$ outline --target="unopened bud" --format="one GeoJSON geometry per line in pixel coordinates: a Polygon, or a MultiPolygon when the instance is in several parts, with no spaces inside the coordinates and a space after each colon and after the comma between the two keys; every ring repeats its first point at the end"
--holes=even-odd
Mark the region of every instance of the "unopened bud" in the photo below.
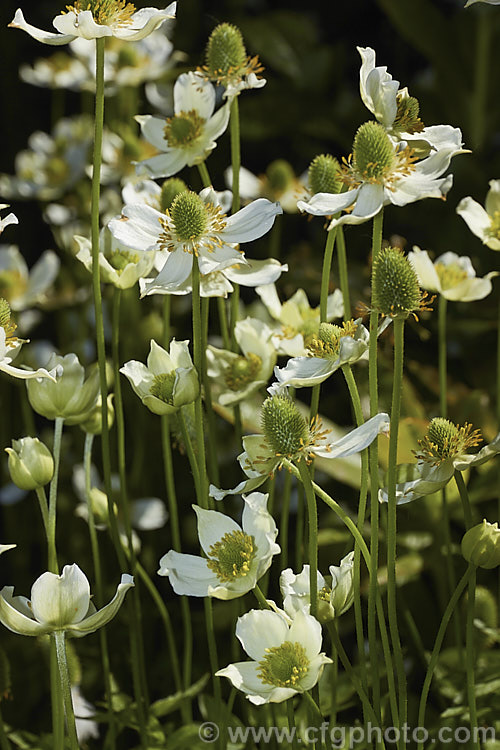
{"type": "Polygon", "coordinates": [[[48,448],[38,438],[27,437],[12,441],[12,448],[5,449],[9,456],[8,461],[8,467],[12,481],[20,488],[24,490],[33,490],[44,486],[51,481],[54,471],[54,463],[52,455],[48,448]]]}
{"type": "Polygon", "coordinates": [[[482,523],[475,526],[467,531],[462,540],[461,547],[464,558],[475,565],[487,569],[491,569],[500,565],[500,531],[498,527],[498,523],[491,524],[484,519],[482,523]]]}

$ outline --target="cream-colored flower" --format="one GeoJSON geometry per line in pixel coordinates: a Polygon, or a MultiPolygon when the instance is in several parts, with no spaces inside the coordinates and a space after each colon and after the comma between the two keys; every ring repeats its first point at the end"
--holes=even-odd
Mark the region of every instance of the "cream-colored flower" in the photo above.
{"type": "MultiPolygon", "coordinates": [[[[239,192],[241,200],[248,201],[263,197],[280,203],[285,213],[298,213],[297,201],[306,198],[308,194],[307,187],[307,172],[299,177],[296,176],[291,165],[283,159],[277,159],[269,164],[264,174],[257,176],[244,167],[240,167],[239,178],[239,192]]],[[[225,172],[226,185],[232,190],[233,173],[230,166],[225,172]]]]}
{"type": "MultiPolygon", "coordinates": [[[[99,263],[102,281],[113,284],[116,288],[123,289],[130,288],[136,284],[140,278],[146,277],[153,267],[155,253],[151,252],[136,253],[123,245],[104,227],[101,231],[100,237],[99,263]]],[[[91,242],[87,237],[75,236],[75,240],[79,248],[76,258],[92,273],[92,253],[91,242]]]]}
{"type": "Polygon", "coordinates": [[[32,407],[35,411],[48,419],[63,418],[68,425],[78,424],[86,419],[90,410],[96,401],[99,393],[99,373],[97,367],[93,367],[90,375],[85,379],[85,369],[80,363],[76,354],[72,353],[62,356],[53,353],[47,365],[58,373],[58,378],[52,382],[46,379],[41,380],[31,379],[27,384],[28,398],[32,407]]]}
{"type": "Polygon", "coordinates": [[[488,295],[492,289],[491,279],[499,274],[492,271],[482,278],[476,277],[476,273],[468,256],[459,256],[451,251],[439,256],[433,263],[426,252],[414,245],[413,251],[408,254],[408,258],[416,272],[421,286],[426,290],[439,293],[447,300],[455,301],[468,302],[482,299],[488,295]]]}
{"type": "Polygon", "coordinates": [[[0,371],[20,379],[40,379],[40,381],[47,378],[55,382],[58,369],[57,364],[52,365],[50,371],[44,368],[40,368],[33,370],[17,368],[11,364],[13,360],[19,352],[23,343],[27,343],[27,341],[18,338],[14,335],[17,325],[11,320],[10,307],[6,299],[0,298],[0,371]]]}
{"type": "Polygon", "coordinates": [[[464,220],[473,234],[480,238],[483,244],[496,251],[500,250],[500,180],[491,180],[489,183],[490,188],[486,196],[484,208],[476,201],[469,196],[462,199],[458,205],[456,211],[464,220]]]}
{"type": "Polygon", "coordinates": [[[7,300],[12,311],[21,311],[44,302],[49,288],[53,283],[58,273],[60,266],[60,261],[55,252],[48,250],[43,253],[30,270],[17,246],[0,246],[0,296],[7,300]]]}

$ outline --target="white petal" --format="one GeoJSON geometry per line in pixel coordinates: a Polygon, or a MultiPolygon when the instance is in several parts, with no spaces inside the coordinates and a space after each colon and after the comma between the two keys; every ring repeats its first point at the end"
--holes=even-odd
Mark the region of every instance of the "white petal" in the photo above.
{"type": "Polygon", "coordinates": [[[295,387],[311,387],[323,382],[338,368],[332,360],[323,359],[312,357],[297,357],[289,359],[284,368],[275,367],[274,374],[277,379],[280,383],[295,387]]]}
{"type": "Polygon", "coordinates": [[[207,121],[204,127],[204,135],[208,141],[216,141],[219,136],[224,133],[228,125],[230,112],[229,104],[225,104],[207,121]]]}
{"type": "Polygon", "coordinates": [[[175,369],[175,365],[169,353],[154,340],[151,340],[150,345],[150,350],[147,361],[147,369],[154,375],[169,373],[175,369]]]}
{"type": "Polygon", "coordinates": [[[70,11],[56,17],[53,22],[54,27],[63,34],[78,36],[88,40],[111,36],[113,32],[109,26],[97,24],[93,17],[92,11],[87,10],[77,13],[70,11]]]}
{"type": "Polygon", "coordinates": [[[489,189],[485,201],[485,209],[490,217],[494,215],[496,211],[500,211],[500,180],[489,180],[489,189]]]}
{"type": "Polygon", "coordinates": [[[159,576],[168,576],[171,584],[176,594],[181,595],[204,597],[208,595],[208,589],[210,585],[216,585],[218,580],[214,572],[208,568],[206,559],[196,556],[178,553],[172,549],[159,560],[160,569],[157,571],[159,576]]]}
{"type": "Polygon", "coordinates": [[[108,223],[108,227],[115,238],[121,242],[127,247],[141,251],[151,251],[156,249],[157,242],[161,231],[161,227],[159,221],[160,213],[149,206],[137,204],[131,204],[123,207],[122,217],[118,218],[114,218],[108,223]]]}
{"type": "Polygon", "coordinates": [[[443,295],[446,299],[453,301],[469,302],[483,299],[492,292],[491,276],[498,274],[494,271],[493,274],[488,274],[488,277],[482,278],[472,278],[466,279],[455,287],[441,291],[443,295]]]}
{"type": "Polygon", "coordinates": [[[306,652],[308,659],[311,660],[317,656],[321,650],[322,640],[322,632],[320,623],[311,615],[301,610],[296,615],[291,624],[288,639],[292,642],[298,642],[303,646],[306,652]]]}
{"type": "Polygon", "coordinates": [[[142,399],[149,395],[151,386],[153,383],[153,376],[144,364],[135,360],[126,362],[119,371],[126,376],[130,383],[135,393],[142,399]]]}
{"type": "Polygon", "coordinates": [[[379,413],[360,426],[356,428],[340,439],[329,444],[326,438],[323,442],[323,446],[314,447],[314,454],[327,458],[335,458],[346,457],[359,452],[368,447],[377,437],[381,433],[387,434],[390,422],[389,417],[386,413],[379,413]]]}
{"type": "Polygon", "coordinates": [[[112,600],[106,605],[92,614],[86,617],[80,622],[70,626],[67,630],[76,632],[77,634],[86,635],[107,624],[117,613],[120,608],[126,594],[129,589],[134,586],[134,581],[132,576],[127,574],[122,574],[120,583],[112,600]]]}
{"type": "Polygon", "coordinates": [[[247,265],[236,264],[224,270],[224,276],[235,283],[249,287],[274,284],[278,279],[282,273],[288,271],[288,265],[273,259],[263,260],[253,260],[247,259],[247,265]]]}
{"type": "Polygon", "coordinates": [[[269,231],[273,225],[276,216],[283,213],[281,207],[278,203],[273,203],[265,198],[261,198],[254,201],[226,219],[226,227],[222,230],[221,235],[226,243],[237,243],[248,242],[259,238],[269,231]]]}
{"type": "Polygon", "coordinates": [[[136,115],[135,120],[139,123],[143,137],[156,148],[161,151],[165,151],[168,144],[164,134],[166,122],[165,118],[162,118],[150,115],[136,115]]]}
{"type": "Polygon", "coordinates": [[[230,245],[224,242],[221,246],[209,244],[202,244],[199,250],[198,262],[201,274],[211,273],[214,271],[221,271],[237,263],[245,265],[246,261],[242,253],[230,245]]]}
{"type": "Polygon", "coordinates": [[[46,633],[50,631],[49,627],[36,621],[33,617],[28,615],[29,609],[26,605],[27,601],[25,598],[13,596],[14,587],[4,587],[0,592],[0,622],[12,632],[23,635],[36,636],[46,633]]]}
{"type": "Polygon", "coordinates": [[[23,30],[36,40],[46,44],[57,46],[67,44],[75,38],[76,34],[72,33],[64,35],[59,34],[55,34],[52,32],[45,32],[29,24],[25,21],[23,13],[21,9],[17,9],[13,20],[9,25],[9,26],[23,30]]]}
{"type": "Polygon", "coordinates": [[[288,639],[289,628],[284,619],[278,613],[268,610],[252,610],[237,619],[236,634],[247,654],[256,661],[260,661],[265,655],[267,648],[279,646],[288,639]]]}
{"type": "Polygon", "coordinates": [[[62,575],[47,572],[41,575],[32,586],[31,595],[31,604],[34,617],[41,623],[57,627],[63,627],[73,623],[78,623],[84,618],[88,611],[90,602],[90,585],[85,575],[77,564],[63,566],[62,575]]]}
{"type": "Polygon", "coordinates": [[[142,39],[150,34],[156,29],[161,26],[166,19],[175,18],[176,8],[176,2],[172,2],[165,10],[161,10],[154,8],[142,8],[132,15],[130,25],[124,26],[116,26],[113,30],[113,36],[128,41],[136,41],[142,39]]]}
{"type": "Polygon", "coordinates": [[[440,292],[441,288],[440,280],[434,265],[427,252],[422,250],[417,246],[413,246],[413,250],[408,253],[408,259],[416,272],[420,284],[425,290],[440,292]]]}
{"type": "MultiPolygon", "coordinates": [[[[248,698],[252,696],[258,696],[262,698],[261,703],[268,702],[269,698],[275,689],[272,685],[264,684],[258,676],[259,666],[255,661],[250,662],[239,662],[231,664],[215,673],[219,677],[225,677],[229,679],[233,686],[245,693],[248,698]]],[[[292,694],[296,692],[291,690],[292,694]]]]}
{"type": "Polygon", "coordinates": [[[483,207],[477,202],[470,197],[464,197],[457,206],[456,211],[464,220],[473,234],[480,238],[483,243],[496,250],[500,250],[500,239],[487,235],[491,225],[491,218],[483,207]]]}
{"type": "Polygon", "coordinates": [[[193,506],[197,516],[199,541],[202,548],[206,555],[210,557],[210,548],[222,539],[225,534],[230,534],[236,531],[241,531],[241,527],[232,519],[228,516],[217,511],[211,511],[205,510],[197,506],[193,506]]]}
{"type": "Polygon", "coordinates": [[[215,106],[215,89],[212,83],[195,72],[190,72],[182,74],[178,77],[174,86],[174,109],[176,114],[183,112],[187,112],[194,110],[205,120],[211,117],[215,106]]]}
{"type": "Polygon", "coordinates": [[[188,154],[184,149],[174,148],[169,148],[163,153],[152,157],[139,162],[134,162],[137,175],[146,175],[150,177],[168,177],[176,174],[187,165],[188,158],[188,154]]]}
{"type": "Polygon", "coordinates": [[[397,97],[399,86],[398,80],[393,80],[386,67],[375,67],[375,51],[370,48],[356,47],[362,59],[362,64],[360,70],[360,94],[364,104],[386,128],[391,128],[397,112],[397,97]]]}
{"type": "Polygon", "coordinates": [[[314,195],[307,201],[298,201],[297,205],[298,211],[303,211],[316,216],[329,216],[339,212],[351,206],[357,199],[359,188],[337,194],[327,193],[318,193],[314,195]]]}
{"type": "Polygon", "coordinates": [[[191,254],[179,249],[169,255],[166,262],[161,271],[156,278],[144,286],[144,290],[142,296],[149,294],[157,290],[167,291],[171,289],[174,290],[185,282],[190,276],[192,269],[193,257],[191,254]]]}

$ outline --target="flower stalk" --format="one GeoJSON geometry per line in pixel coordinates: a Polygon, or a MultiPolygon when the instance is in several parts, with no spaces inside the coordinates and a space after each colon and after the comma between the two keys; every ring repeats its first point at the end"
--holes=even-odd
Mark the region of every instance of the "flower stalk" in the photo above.
{"type": "Polygon", "coordinates": [[[64,631],[55,631],[53,637],[55,642],[60,681],[64,706],[69,743],[71,750],[79,750],[79,745],[76,730],[76,725],[71,694],[71,686],[67,660],[65,640],[65,635],[64,631]]]}

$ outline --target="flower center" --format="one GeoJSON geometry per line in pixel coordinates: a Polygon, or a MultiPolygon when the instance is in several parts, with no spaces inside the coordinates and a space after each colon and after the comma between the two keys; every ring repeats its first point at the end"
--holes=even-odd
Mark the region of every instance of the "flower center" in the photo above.
{"type": "Polygon", "coordinates": [[[251,58],[247,55],[241,31],[234,25],[227,23],[222,23],[215,28],[209,38],[206,50],[206,63],[200,71],[211,80],[226,86],[232,82],[236,82],[251,73],[257,74],[263,70],[257,57],[251,58]]]}
{"type": "Polygon", "coordinates": [[[159,249],[171,252],[177,250],[180,242],[184,251],[198,256],[199,247],[202,243],[208,252],[213,252],[224,243],[218,235],[226,226],[225,217],[220,207],[205,203],[197,193],[186,190],[177,194],[169,208],[165,210],[165,216],[160,216],[159,220],[162,228],[157,244],[159,249]]]}
{"type": "Polygon", "coordinates": [[[490,217],[491,219],[490,227],[485,231],[488,235],[495,238],[500,239],[500,210],[496,210],[498,211],[494,211],[493,215],[490,217]]]}
{"type": "Polygon", "coordinates": [[[217,576],[220,582],[231,582],[238,578],[244,577],[249,573],[252,562],[256,556],[255,539],[241,530],[236,530],[230,533],[226,533],[220,540],[210,547],[207,565],[217,576]]]}
{"type": "Polygon", "coordinates": [[[150,394],[156,397],[162,401],[170,405],[173,405],[173,396],[176,374],[175,370],[170,371],[172,372],[159,374],[154,376],[153,383],[150,388],[150,394]]]}
{"type": "Polygon", "coordinates": [[[412,311],[420,309],[422,297],[417,275],[410,262],[399,248],[388,247],[381,251],[378,255],[373,266],[373,307],[385,316],[406,318],[412,311]]]}
{"type": "Polygon", "coordinates": [[[183,111],[176,115],[167,119],[164,131],[164,135],[170,146],[179,147],[185,147],[191,145],[201,134],[206,120],[199,115],[197,111],[193,109],[187,112],[183,111]]]}
{"type": "Polygon", "coordinates": [[[17,327],[17,325],[11,320],[11,311],[8,302],[4,298],[0,298],[0,326],[5,330],[5,344],[7,345],[13,346],[18,342],[18,338],[13,334],[17,327]]]}
{"type": "Polygon", "coordinates": [[[409,133],[422,132],[425,126],[419,117],[419,101],[414,97],[397,94],[397,111],[393,126],[394,132],[402,132],[409,133]]]}
{"type": "Polygon", "coordinates": [[[382,182],[384,177],[392,170],[395,160],[395,149],[384,128],[378,123],[369,121],[359,127],[354,139],[353,148],[353,164],[356,171],[364,181],[382,182]]]}
{"type": "Polygon", "coordinates": [[[261,418],[263,432],[267,441],[277,456],[291,457],[300,452],[310,443],[310,433],[308,424],[295,405],[288,397],[276,395],[266,399],[262,407],[261,418]]]}
{"type": "Polygon", "coordinates": [[[473,430],[471,424],[466,423],[461,427],[442,417],[436,417],[431,422],[427,433],[424,438],[418,441],[422,452],[415,452],[416,457],[437,464],[449,458],[455,458],[467,452],[468,448],[477,446],[482,440],[480,430],[473,430]]]}
{"type": "Polygon", "coordinates": [[[259,663],[259,669],[258,676],[262,683],[284,688],[294,688],[307,673],[309,669],[310,662],[306,654],[305,648],[297,642],[286,641],[279,646],[268,648],[264,657],[259,663]]]}
{"type": "Polygon", "coordinates": [[[435,263],[435,269],[437,273],[443,290],[453,288],[468,278],[467,272],[463,269],[462,269],[458,263],[447,264],[441,263],[435,263]]]}
{"type": "Polygon", "coordinates": [[[323,154],[315,157],[311,163],[308,170],[308,181],[310,190],[313,194],[322,193],[330,193],[334,194],[339,192],[342,184],[339,178],[340,174],[340,166],[336,158],[328,154],[323,154]]]}
{"type": "Polygon", "coordinates": [[[61,156],[54,156],[46,162],[45,169],[47,179],[50,185],[58,185],[65,181],[69,175],[70,167],[66,159],[61,156]]]}
{"type": "Polygon", "coordinates": [[[184,241],[192,241],[199,240],[206,231],[208,223],[208,217],[206,205],[202,199],[194,192],[188,191],[179,193],[173,201],[169,213],[175,227],[175,232],[179,240],[184,241]]]}
{"type": "Polygon", "coordinates": [[[307,345],[310,356],[326,359],[336,359],[339,354],[341,338],[348,337],[355,338],[358,325],[353,320],[342,323],[342,327],[324,322],[320,324],[317,336],[313,336],[309,341],[307,345]]]}
{"type": "Polygon", "coordinates": [[[138,263],[139,259],[139,255],[126,250],[121,250],[115,249],[110,255],[108,259],[110,264],[118,273],[120,275],[127,265],[132,264],[138,263]]]}
{"type": "Polygon", "coordinates": [[[66,6],[66,11],[72,11],[77,15],[81,12],[90,10],[95,22],[101,25],[105,25],[124,26],[130,23],[131,16],[135,13],[136,9],[134,5],[124,0],[76,0],[75,4],[66,6]]]}
{"type": "Polygon", "coordinates": [[[19,271],[15,270],[4,270],[0,272],[0,296],[9,301],[22,295],[26,291],[27,285],[27,281],[19,271]]]}
{"type": "Polygon", "coordinates": [[[246,356],[240,356],[232,361],[225,373],[225,381],[227,386],[233,391],[237,391],[255,380],[262,364],[262,359],[254,353],[250,353],[246,356]]]}

